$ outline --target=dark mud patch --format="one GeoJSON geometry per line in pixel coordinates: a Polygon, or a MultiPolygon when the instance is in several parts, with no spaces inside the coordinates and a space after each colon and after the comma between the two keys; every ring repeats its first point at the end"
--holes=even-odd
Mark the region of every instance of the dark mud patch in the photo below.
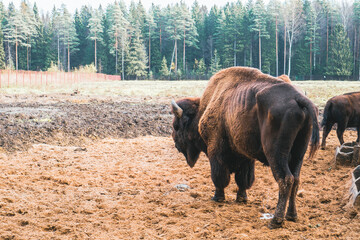
{"type": "Polygon", "coordinates": [[[36,102],[26,103],[28,102],[8,103],[0,104],[0,146],[6,151],[25,150],[35,143],[50,143],[60,145],[82,145],[86,139],[99,139],[107,137],[124,138],[130,138],[147,135],[160,136],[169,136],[171,129],[170,123],[172,118],[169,105],[158,103],[135,102],[89,99],[91,100],[75,100],[69,101],[63,101],[47,103],[36,102]]]}

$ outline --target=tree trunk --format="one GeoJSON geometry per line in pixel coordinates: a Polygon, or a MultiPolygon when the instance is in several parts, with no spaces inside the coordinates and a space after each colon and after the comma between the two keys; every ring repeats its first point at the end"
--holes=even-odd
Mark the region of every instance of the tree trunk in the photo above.
{"type": "Polygon", "coordinates": [[[14,67],[12,66],[13,62],[12,64],[11,52],[11,48],[9,42],[10,41],[7,42],[8,48],[8,63],[10,66],[10,68],[14,67]]]}
{"type": "Polygon", "coordinates": [[[121,41],[122,39],[122,81],[124,78],[124,37],[123,35],[121,41]]]}
{"type": "Polygon", "coordinates": [[[116,76],[118,73],[118,43],[117,34],[115,34],[115,62],[116,76]]]}
{"type": "Polygon", "coordinates": [[[284,63],[283,74],[287,73],[286,72],[286,23],[284,26],[284,63]]]}
{"type": "Polygon", "coordinates": [[[237,59],[236,52],[236,38],[234,41],[234,66],[237,66],[236,57],[237,59]]]}
{"type": "Polygon", "coordinates": [[[67,43],[68,53],[68,72],[70,72],[70,51],[69,42],[69,38],[68,41],[68,45],[67,43]]]}
{"type": "Polygon", "coordinates": [[[250,67],[252,67],[252,49],[253,45],[252,41],[252,37],[251,36],[250,47],[250,57],[249,55],[250,59],[249,58],[250,61],[250,67]]]}
{"type": "Polygon", "coordinates": [[[312,44],[310,41],[310,55],[309,53],[310,56],[309,61],[310,59],[309,63],[310,61],[310,70],[309,74],[310,76],[310,80],[312,80],[312,44]]]}
{"type": "Polygon", "coordinates": [[[58,69],[60,69],[60,46],[59,33],[58,35],[58,40],[57,38],[58,42],[57,40],[58,54],[58,69]]]}
{"type": "MultiPolygon", "coordinates": [[[[27,69],[29,72],[29,48],[27,45],[27,69]]],[[[27,39],[28,41],[28,46],[29,44],[29,38],[27,39]]]]}
{"type": "Polygon", "coordinates": [[[314,71],[316,68],[316,50],[315,52],[316,46],[316,20],[314,23],[313,39],[313,50],[314,48],[313,55],[313,61],[314,71]]]}
{"type": "Polygon", "coordinates": [[[160,39],[160,54],[162,54],[162,33],[161,24],[160,26],[160,35],[159,33],[160,39]]]}
{"type": "Polygon", "coordinates": [[[356,42],[357,33],[356,30],[356,26],[354,29],[354,51],[353,55],[354,53],[353,61],[354,61],[353,65],[354,69],[353,68],[354,76],[353,74],[355,80],[356,72],[355,73],[356,69],[356,47],[357,49],[356,42]]]}
{"type": "Polygon", "coordinates": [[[175,36],[174,34],[175,40],[175,75],[177,72],[177,47],[176,32],[176,28],[175,26],[174,32],[175,36]]]}
{"type": "Polygon", "coordinates": [[[186,41],[185,43],[186,37],[186,30],[185,26],[186,27],[184,23],[184,35],[183,50],[183,74],[185,74],[185,69],[186,63],[185,65],[185,60],[186,54],[185,56],[186,46],[186,41]]]}
{"type": "Polygon", "coordinates": [[[18,48],[17,33],[17,26],[15,32],[16,30],[16,37],[15,41],[16,49],[16,70],[18,70],[18,48]]]}
{"type": "Polygon", "coordinates": [[[261,54],[261,32],[259,29],[259,66],[260,72],[262,69],[261,54]]]}
{"type": "Polygon", "coordinates": [[[95,31],[95,68],[97,72],[97,35],[95,31]]]}
{"type": "Polygon", "coordinates": [[[150,22],[149,24],[149,52],[148,57],[149,61],[148,59],[149,65],[149,74],[151,70],[151,33],[150,29],[151,31],[150,26],[150,22]]]}
{"type": "Polygon", "coordinates": [[[278,60],[279,62],[278,55],[278,20],[276,15],[276,76],[278,76],[278,60]]]}
{"type": "Polygon", "coordinates": [[[292,49],[293,37],[291,33],[291,36],[289,32],[288,34],[289,42],[289,53],[288,58],[289,58],[288,62],[289,60],[288,65],[288,74],[287,74],[290,78],[291,68],[291,59],[292,49]]]}
{"type": "Polygon", "coordinates": [[[327,15],[327,25],[326,29],[327,27],[326,38],[326,66],[328,62],[328,57],[329,41],[329,33],[328,18],[328,12],[327,15]]]}

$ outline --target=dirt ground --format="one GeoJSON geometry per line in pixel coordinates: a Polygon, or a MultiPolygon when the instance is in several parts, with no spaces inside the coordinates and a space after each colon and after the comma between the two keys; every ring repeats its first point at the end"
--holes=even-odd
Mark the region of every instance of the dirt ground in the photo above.
{"type": "MultiPolygon", "coordinates": [[[[128,99],[119,97],[93,98],[77,95],[24,95],[20,96],[2,95],[0,101],[0,204],[0,238],[5,239],[360,239],[360,216],[356,209],[347,206],[347,195],[352,167],[334,165],[334,151],[338,143],[335,132],[331,132],[327,141],[327,150],[319,150],[315,158],[304,162],[297,202],[299,218],[298,223],[286,222],[283,228],[272,230],[267,228],[268,220],[262,218],[263,214],[274,212],[277,201],[278,188],[269,168],[257,162],[255,183],[248,193],[249,201],[247,205],[235,203],[236,187],[233,178],[226,192],[227,200],[223,203],[215,203],[210,200],[214,192],[207,158],[203,154],[194,168],[190,169],[182,155],[177,152],[170,137],[172,116],[169,111],[169,99],[135,98],[128,99]]],[[[347,130],[345,136],[346,141],[356,140],[356,132],[347,130]]]]}

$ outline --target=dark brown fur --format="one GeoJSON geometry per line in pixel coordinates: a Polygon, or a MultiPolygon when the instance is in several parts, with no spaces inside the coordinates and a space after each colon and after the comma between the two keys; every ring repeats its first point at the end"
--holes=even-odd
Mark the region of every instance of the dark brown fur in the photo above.
{"type": "Polygon", "coordinates": [[[333,97],[327,101],[324,110],[323,119],[321,123],[321,127],[323,127],[323,135],[321,147],[325,150],[326,144],[326,138],[331,130],[333,125],[337,122],[337,134],[340,144],[344,144],[343,135],[346,128],[353,127],[357,128],[358,136],[356,142],[359,142],[360,134],[360,92],[353,92],[333,97]]]}
{"type": "Polygon", "coordinates": [[[295,200],[299,182],[299,176],[302,163],[311,135],[311,141],[310,158],[316,152],[319,140],[319,128],[317,120],[317,109],[312,102],[291,85],[252,68],[234,67],[220,71],[211,78],[202,97],[193,99],[188,98],[180,100],[176,103],[183,109],[183,115],[179,118],[175,116],[173,124],[174,128],[173,136],[177,149],[184,154],[190,166],[194,166],[201,151],[205,152],[210,160],[211,170],[211,176],[216,189],[213,200],[220,201],[225,199],[224,189],[229,183],[231,173],[235,173],[235,180],[238,186],[237,202],[247,202],[246,189],[250,188],[254,180],[254,163],[256,159],[271,167],[274,176],[279,185],[279,199],[274,218],[271,223],[271,227],[281,226],[285,215],[285,209],[288,202],[289,204],[286,216],[288,220],[296,220],[297,216],[295,204],[295,200]]]}

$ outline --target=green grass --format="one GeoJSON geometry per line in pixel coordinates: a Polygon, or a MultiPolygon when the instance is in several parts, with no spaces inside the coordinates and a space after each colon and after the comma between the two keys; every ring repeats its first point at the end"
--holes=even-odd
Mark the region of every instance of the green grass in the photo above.
{"type": "MultiPolygon", "coordinates": [[[[206,86],[208,81],[187,81],[123,81],[82,83],[65,86],[53,85],[33,88],[25,87],[0,88],[0,94],[40,94],[63,93],[71,93],[77,90],[83,95],[98,96],[125,96],[129,97],[133,96],[140,97],[172,97],[176,98],[188,96],[201,96],[206,86]]],[[[308,97],[319,107],[323,108],[327,100],[332,97],[338,95],[348,92],[360,91],[360,82],[354,81],[293,81],[293,84],[298,86],[306,92],[308,97]]]]}

